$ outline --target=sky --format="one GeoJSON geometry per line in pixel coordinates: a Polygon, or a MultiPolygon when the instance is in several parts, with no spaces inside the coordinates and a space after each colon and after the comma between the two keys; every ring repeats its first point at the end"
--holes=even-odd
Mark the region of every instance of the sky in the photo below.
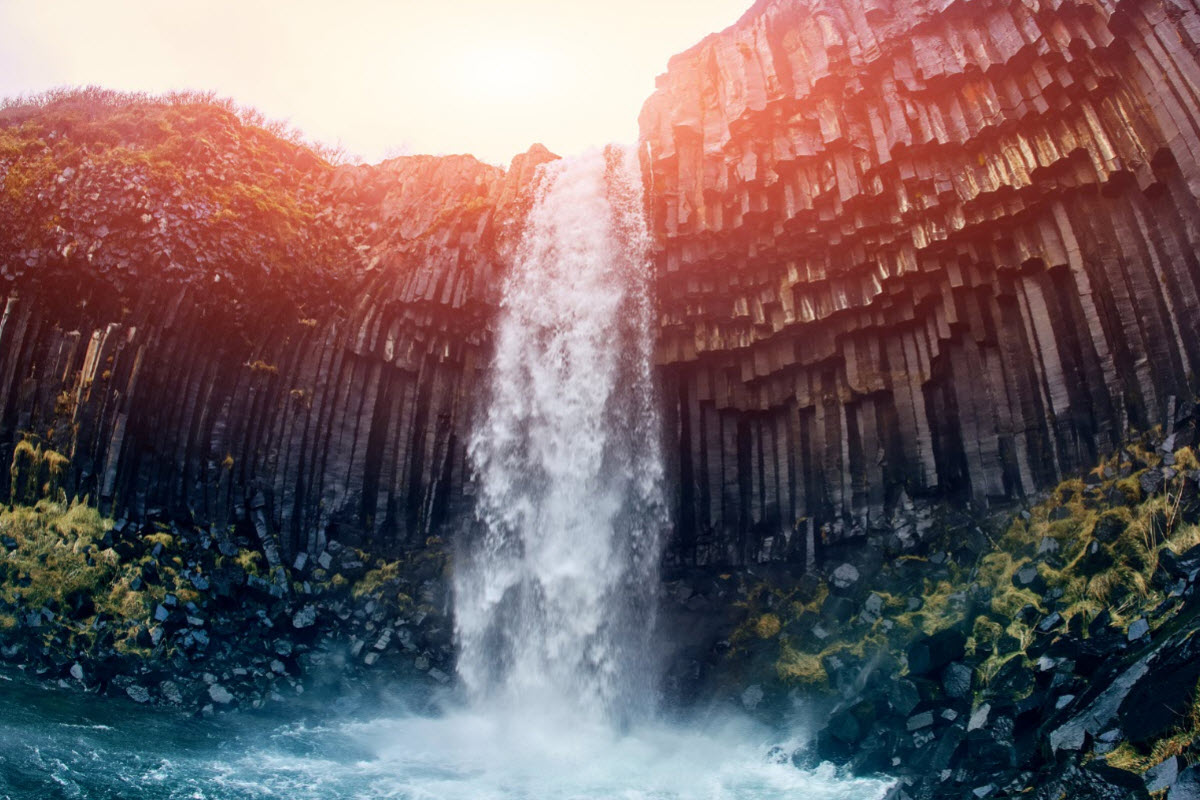
{"type": "Polygon", "coordinates": [[[99,85],[106,88],[160,92],[178,89],[212,90],[299,129],[308,139],[344,148],[348,155],[374,162],[397,155],[468,153],[502,166],[537,141],[563,156],[612,141],[631,142],[637,138],[637,114],[671,56],[735,22],[753,0],[393,0],[344,0],[338,2],[299,0],[0,0],[0,98],[25,95],[63,86],[99,85]]]}

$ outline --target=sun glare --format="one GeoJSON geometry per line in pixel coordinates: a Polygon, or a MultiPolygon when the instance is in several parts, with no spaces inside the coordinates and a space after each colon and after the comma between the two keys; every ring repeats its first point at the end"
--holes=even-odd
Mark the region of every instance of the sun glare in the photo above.
{"type": "Polygon", "coordinates": [[[535,102],[546,99],[555,91],[563,67],[549,52],[510,44],[499,44],[472,49],[464,60],[459,78],[461,89],[466,97],[477,102],[502,104],[535,102]]]}
{"type": "Polygon", "coordinates": [[[440,3],[345,0],[334,13],[321,0],[290,0],[282,17],[272,3],[214,0],[163,3],[152,0],[60,0],[29,3],[0,1],[0,97],[37,92],[56,86],[98,85],[113,89],[161,92],[176,89],[208,89],[297,127],[309,136],[373,161],[397,152],[442,154],[469,153],[502,166],[537,141],[563,155],[610,141],[630,141],[636,136],[638,111],[671,56],[735,20],[753,0],[611,0],[598,6],[551,0],[456,0],[440,3]]]}

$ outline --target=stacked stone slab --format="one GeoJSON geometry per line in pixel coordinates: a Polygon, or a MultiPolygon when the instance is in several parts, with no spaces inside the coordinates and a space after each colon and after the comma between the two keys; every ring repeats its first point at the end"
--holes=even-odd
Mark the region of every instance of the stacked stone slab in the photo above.
{"type": "Polygon", "coordinates": [[[693,564],[803,559],[823,545],[866,532],[907,496],[930,494],[988,505],[1029,495],[1114,449],[1128,430],[1164,423],[1175,400],[1193,394],[1200,348],[1200,158],[1200,12],[1192,2],[1065,2],[762,0],[733,26],[673,58],[640,116],[643,162],[656,235],[662,329],[659,351],[667,397],[677,531],[672,557],[693,564]]]}

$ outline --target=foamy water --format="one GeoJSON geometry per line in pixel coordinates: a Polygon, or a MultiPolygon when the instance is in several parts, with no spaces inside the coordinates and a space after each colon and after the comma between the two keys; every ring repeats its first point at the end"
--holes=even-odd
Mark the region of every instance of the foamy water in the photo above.
{"type": "Polygon", "coordinates": [[[460,709],[435,717],[397,714],[367,721],[331,719],[299,723],[244,716],[205,720],[75,693],[48,692],[31,686],[0,684],[0,797],[29,800],[64,797],[193,800],[556,800],[877,800],[888,788],[883,781],[839,778],[830,766],[804,772],[770,757],[772,746],[788,752],[795,743],[744,720],[726,720],[720,724],[644,724],[619,734],[606,724],[570,724],[561,719],[520,718],[460,709]]]}
{"type": "Polygon", "coordinates": [[[660,423],[652,385],[653,324],[649,238],[643,216],[640,170],[632,153],[611,147],[544,165],[514,268],[506,281],[483,412],[469,443],[476,474],[480,531],[457,558],[454,584],[459,673],[474,703],[544,713],[554,708],[569,709],[574,717],[628,720],[654,708],[655,686],[649,653],[664,514],[660,423]]]}

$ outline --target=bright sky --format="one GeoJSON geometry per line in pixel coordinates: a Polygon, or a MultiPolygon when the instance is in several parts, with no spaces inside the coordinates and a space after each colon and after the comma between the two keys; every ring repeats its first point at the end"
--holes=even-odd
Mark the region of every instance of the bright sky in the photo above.
{"type": "Polygon", "coordinates": [[[337,145],[369,161],[410,153],[469,153],[501,165],[538,140],[562,155],[610,141],[634,141],[637,114],[670,56],[736,21],[752,0],[344,0],[337,2],[303,0],[0,0],[0,97],[28,94],[59,86],[92,85],[129,90],[206,89],[259,109],[269,118],[287,121],[309,138],[337,145]]]}

